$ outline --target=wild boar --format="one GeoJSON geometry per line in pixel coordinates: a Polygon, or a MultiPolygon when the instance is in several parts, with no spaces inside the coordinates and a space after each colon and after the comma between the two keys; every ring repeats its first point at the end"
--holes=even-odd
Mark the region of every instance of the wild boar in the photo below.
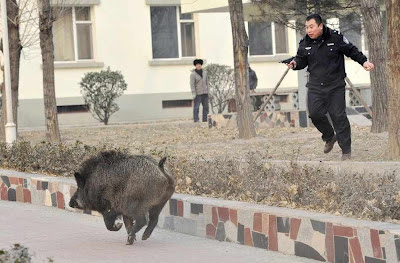
{"type": "Polygon", "coordinates": [[[158,164],[153,158],[141,155],[131,155],[115,151],[104,151],[83,162],[80,166],[79,170],[74,174],[78,188],[69,203],[70,207],[86,210],[92,210],[97,211],[103,215],[104,221],[108,230],[113,231],[117,231],[122,227],[122,223],[116,223],[117,218],[122,215],[123,221],[128,234],[127,244],[133,244],[137,232],[147,224],[146,215],[149,219],[148,225],[143,234],[142,240],[148,239],[157,224],[159,215],[162,209],[174,192],[175,188],[175,182],[174,177],[164,166],[166,158],[161,159],[158,164]]]}

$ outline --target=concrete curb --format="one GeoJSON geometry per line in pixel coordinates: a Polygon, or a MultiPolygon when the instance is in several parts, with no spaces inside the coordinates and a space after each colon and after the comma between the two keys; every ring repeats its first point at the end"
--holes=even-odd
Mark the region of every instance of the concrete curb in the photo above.
{"type": "MultiPolygon", "coordinates": [[[[400,262],[400,225],[370,221],[360,220],[313,212],[275,207],[187,195],[175,194],[162,211],[159,222],[159,227],[187,234],[246,245],[326,262],[400,262]]],[[[0,170],[0,188],[1,200],[25,202],[37,205],[51,206],[72,211],[79,212],[67,206],[71,196],[76,190],[74,179],[53,177],[36,174],[30,174],[6,170],[0,170]]],[[[84,212],[90,214],[99,215],[88,211],[84,212]]]]}

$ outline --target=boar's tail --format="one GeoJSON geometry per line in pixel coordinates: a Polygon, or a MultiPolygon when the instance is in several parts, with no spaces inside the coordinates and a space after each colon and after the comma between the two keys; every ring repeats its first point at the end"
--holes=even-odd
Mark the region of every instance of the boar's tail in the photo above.
{"type": "Polygon", "coordinates": [[[173,185],[175,184],[174,178],[166,171],[165,170],[164,165],[167,159],[167,157],[165,157],[161,159],[158,166],[159,166],[160,169],[166,178],[167,178],[168,184],[173,185]]]}

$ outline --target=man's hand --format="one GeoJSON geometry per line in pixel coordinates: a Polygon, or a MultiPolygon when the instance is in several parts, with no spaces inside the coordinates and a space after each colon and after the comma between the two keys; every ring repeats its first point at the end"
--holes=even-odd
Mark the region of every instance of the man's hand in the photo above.
{"type": "Polygon", "coordinates": [[[294,69],[295,69],[297,65],[295,61],[294,60],[292,61],[288,64],[287,64],[289,68],[294,69]]]}
{"type": "Polygon", "coordinates": [[[370,62],[366,61],[363,65],[364,69],[367,71],[372,71],[374,68],[374,64],[370,62]]]}

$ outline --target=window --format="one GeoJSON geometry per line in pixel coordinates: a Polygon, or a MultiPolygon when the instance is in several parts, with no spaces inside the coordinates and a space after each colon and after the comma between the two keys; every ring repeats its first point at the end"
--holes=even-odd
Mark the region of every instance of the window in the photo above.
{"type": "Polygon", "coordinates": [[[250,56],[265,55],[288,54],[288,44],[287,29],[285,25],[280,24],[272,22],[248,22],[249,42],[249,52],[250,56]]]}
{"type": "Polygon", "coordinates": [[[193,15],[191,14],[181,14],[180,7],[172,6],[159,6],[150,8],[151,16],[152,44],[153,59],[179,58],[184,57],[195,57],[195,33],[193,15]]]}
{"type": "Polygon", "coordinates": [[[54,22],[53,27],[54,53],[55,61],[68,61],[89,60],[93,59],[92,27],[90,8],[91,7],[74,7],[70,8],[62,8],[62,11],[59,11],[60,17],[54,22]]]}
{"type": "Polygon", "coordinates": [[[181,34],[182,56],[185,57],[195,57],[195,32],[193,16],[192,14],[181,14],[181,10],[179,7],[180,19],[181,34]]]}
{"type": "Polygon", "coordinates": [[[57,112],[58,114],[69,113],[81,113],[88,112],[89,110],[89,106],[87,105],[69,105],[65,106],[57,106],[57,112]]]}
{"type": "Polygon", "coordinates": [[[188,107],[192,107],[192,104],[193,100],[170,100],[166,101],[162,101],[162,108],[177,108],[188,107]]]}

